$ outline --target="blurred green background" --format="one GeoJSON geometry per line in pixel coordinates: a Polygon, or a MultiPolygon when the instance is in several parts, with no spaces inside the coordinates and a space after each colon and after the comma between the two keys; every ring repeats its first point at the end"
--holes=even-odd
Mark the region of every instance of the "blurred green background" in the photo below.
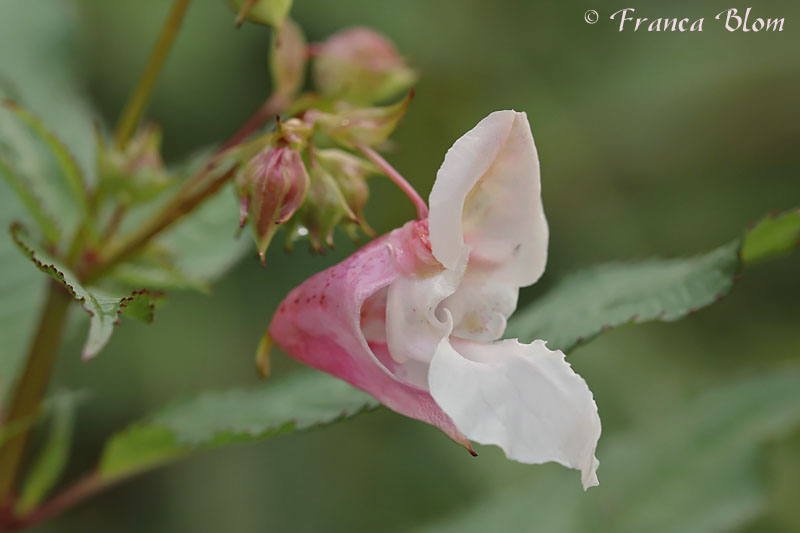
{"type": "MultiPolygon", "coordinates": [[[[783,33],[727,33],[713,15],[733,6],[730,2],[564,2],[453,0],[399,2],[297,0],[292,13],[313,42],[349,25],[367,25],[389,36],[422,73],[413,104],[393,138],[398,149],[387,157],[425,195],[451,142],[493,110],[510,108],[528,112],[541,158],[545,206],[551,229],[550,262],[541,283],[521,293],[526,302],[572,270],[601,261],[696,254],[728,241],[767,211],[789,209],[800,201],[800,26],[800,3],[760,1],[753,14],[786,18],[783,33]],[[706,17],[704,33],[620,33],[607,16],[624,7],[635,7],[639,16],[706,17]],[[591,7],[601,14],[597,25],[586,24],[583,13],[591,7]]],[[[800,356],[800,254],[750,270],[727,299],[676,324],[653,324],[619,329],[570,354],[571,363],[593,389],[604,426],[598,451],[600,487],[583,494],[576,472],[553,466],[528,466],[509,462],[494,448],[480,447],[474,460],[435,429],[383,410],[329,428],[201,455],[117,487],[39,529],[47,531],[405,531],[455,514],[539,481],[567,483],[563,498],[528,498],[512,526],[496,523],[497,530],[580,531],[600,527],[590,518],[580,526],[550,526],[539,517],[573,513],[575,499],[602,498],[603,485],[625,476],[626,460],[603,463],[610,443],[630,443],[631,455],[648,454],[634,437],[642,428],[655,427],[679,406],[716,386],[783,367],[800,356]]],[[[210,296],[173,292],[151,327],[126,321],[101,356],[85,365],[78,360],[86,318],[77,310],[54,380],[55,386],[89,390],[93,396],[80,410],[71,474],[76,474],[94,464],[105,436],[168,401],[203,389],[257,384],[252,355],[276,305],[289,289],[354,249],[340,233],[336,252],[311,257],[300,247],[290,256],[273,246],[264,271],[253,255],[229,273],[210,296]]],[[[164,126],[166,158],[173,162],[230,134],[268,94],[268,30],[248,24],[237,32],[224,0],[195,0],[156,90],[148,115],[164,126]]],[[[78,78],[102,120],[113,124],[146,59],[169,3],[163,0],[86,0],[72,3],[64,25],[78,24],[77,41],[64,34],[63,53],[75,59],[78,78]]],[[[786,472],[800,472],[800,437],[789,433],[771,441],[760,456],[757,478],[765,483],[756,511],[741,508],[738,528],[755,531],[798,531],[800,489],[785,480],[786,472]]],[[[382,233],[414,216],[410,203],[388,183],[375,179],[367,212],[371,224],[382,233]]],[[[684,490],[702,503],[706,490],[724,490],[725,478],[703,480],[703,492],[687,478],[684,490]]],[[[20,50],[36,46],[37,35],[20,30],[16,41],[20,50]]],[[[298,365],[277,354],[274,380],[298,365]]],[[[664,531],[680,509],[664,508],[664,531]]],[[[675,419],[664,431],[678,435],[683,429],[675,419]]]]}

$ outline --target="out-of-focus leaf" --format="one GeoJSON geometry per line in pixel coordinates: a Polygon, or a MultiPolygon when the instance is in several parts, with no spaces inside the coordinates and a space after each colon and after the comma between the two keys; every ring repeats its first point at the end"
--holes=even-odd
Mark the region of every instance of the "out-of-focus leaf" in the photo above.
{"type": "Polygon", "coordinates": [[[190,279],[207,283],[212,282],[236,264],[250,248],[250,242],[246,239],[236,238],[239,227],[239,213],[232,185],[225,187],[213,197],[207,200],[189,215],[180,221],[159,240],[159,244],[172,255],[172,266],[190,279]]]}
{"type": "Polygon", "coordinates": [[[150,289],[191,289],[203,292],[210,292],[210,286],[202,280],[190,277],[176,267],[167,259],[160,259],[140,256],[117,267],[110,272],[109,276],[116,281],[128,286],[139,287],[146,287],[150,289]]]}
{"type": "Polygon", "coordinates": [[[506,337],[518,337],[523,340],[546,339],[549,347],[566,351],[581,342],[588,341],[607,329],[629,323],[639,323],[654,320],[677,320],[692,311],[711,304],[730,290],[739,268],[738,240],[704,255],[686,259],[652,260],[636,263],[621,263],[601,265],[584,270],[566,278],[554,288],[511,319],[506,337]]]}
{"type": "Polygon", "coordinates": [[[421,529],[428,532],[515,531],[617,531],[621,532],[730,531],[749,523],[763,511],[766,502],[762,460],[764,442],[800,424],[800,370],[793,368],[746,380],[705,393],[651,424],[601,444],[598,454],[601,460],[599,487],[583,492],[562,472],[551,469],[523,484],[465,505],[464,512],[421,529]]]}
{"type": "Polygon", "coordinates": [[[156,301],[160,295],[151,293],[146,290],[135,291],[126,296],[112,295],[100,290],[84,288],[75,275],[62,265],[32,243],[21,226],[15,224],[11,229],[12,236],[16,244],[31,260],[39,270],[48,274],[64,286],[91,316],[88,337],[84,346],[82,356],[85,359],[91,358],[101,351],[110,338],[115,325],[119,323],[120,316],[124,316],[146,322],[152,321],[156,301]]]}
{"type": "Polygon", "coordinates": [[[769,215],[747,232],[742,246],[741,255],[742,259],[746,265],[764,260],[790,251],[800,245],[800,208],[777,215],[769,215]]]}
{"type": "MultiPolygon", "coordinates": [[[[3,231],[0,235],[0,296],[0,406],[4,401],[18,372],[22,357],[33,331],[36,313],[42,301],[44,285],[40,275],[19,252],[7,232],[3,231]]],[[[22,218],[26,215],[22,205],[4,180],[0,180],[0,221],[5,222],[7,228],[11,220],[22,218]]]]}
{"type": "MultiPolygon", "coordinates": [[[[75,5],[65,2],[31,2],[27,0],[3,0],[0,4],[0,97],[16,99],[39,116],[46,117],[47,124],[66,145],[84,170],[88,181],[93,181],[94,146],[91,113],[74,77],[72,52],[75,48],[75,5]]],[[[5,181],[0,179],[0,295],[0,378],[0,402],[4,401],[10,386],[17,374],[22,355],[33,331],[37,311],[43,299],[45,283],[41,276],[16,249],[12,240],[5,230],[13,220],[26,220],[29,216],[5,181]]],[[[53,215],[58,215],[59,228],[69,227],[70,215],[62,204],[50,204],[38,188],[53,170],[41,157],[29,132],[16,119],[4,120],[0,117],[0,152],[18,175],[32,180],[37,179],[31,189],[53,215]]],[[[11,112],[0,109],[10,119],[11,112]]]]}
{"type": "MultiPolygon", "coordinates": [[[[78,49],[76,26],[78,11],[74,4],[54,1],[32,2],[25,0],[4,0],[0,5],[0,96],[16,100],[31,112],[42,118],[52,132],[63,142],[82,168],[89,183],[94,183],[94,157],[93,114],[76,75],[75,53],[78,49]]],[[[4,128],[0,120],[0,143],[15,142],[2,135],[4,128]]],[[[34,164],[34,161],[26,160],[25,165],[34,164]]],[[[19,171],[28,171],[27,167],[23,169],[15,167],[19,171]]]]}
{"type": "MultiPolygon", "coordinates": [[[[62,179],[71,196],[71,200],[78,206],[80,212],[84,214],[88,213],[88,194],[81,169],[66,147],[48,128],[40,119],[18,104],[6,99],[1,99],[0,105],[11,112],[27,125],[35,135],[46,147],[49,153],[56,162],[62,179]]],[[[59,180],[52,176],[48,184],[58,184],[59,180]]]]}
{"type": "Polygon", "coordinates": [[[48,242],[54,244],[58,243],[60,236],[60,231],[50,214],[45,209],[40,199],[36,197],[29,183],[20,175],[14,171],[9,164],[0,156],[0,173],[6,181],[10,188],[16,193],[17,197],[27,210],[28,214],[35,220],[39,228],[48,242]]]}
{"type": "Polygon", "coordinates": [[[714,302],[729,292],[742,266],[789,251],[800,243],[800,212],[794,210],[781,215],[768,217],[738,239],[706,254],[686,259],[651,260],[635,263],[618,263],[595,266],[567,277],[542,297],[517,314],[510,320],[506,335],[524,340],[545,339],[550,347],[567,351],[609,329],[628,323],[639,323],[656,320],[673,321],[714,302]]]}
{"type": "Polygon", "coordinates": [[[23,515],[33,510],[44,498],[57,482],[67,462],[71,445],[74,424],[75,406],[74,397],[62,395],[54,400],[50,429],[43,447],[39,452],[28,472],[20,495],[16,503],[16,512],[23,515]]]}
{"type": "Polygon", "coordinates": [[[781,435],[768,444],[767,449],[768,458],[765,470],[767,472],[769,491],[767,495],[768,506],[760,520],[754,524],[750,531],[800,531],[800,515],[797,511],[797,480],[800,476],[800,426],[785,435],[781,435]]]}
{"type": "Polygon", "coordinates": [[[232,443],[266,439],[275,436],[325,425],[349,418],[377,406],[377,402],[370,396],[341,381],[321,373],[307,371],[286,378],[279,382],[269,382],[266,386],[254,389],[207,393],[171,406],[115,435],[107,444],[101,458],[98,473],[103,480],[108,481],[146,470],[197,451],[215,448],[232,443]]]}

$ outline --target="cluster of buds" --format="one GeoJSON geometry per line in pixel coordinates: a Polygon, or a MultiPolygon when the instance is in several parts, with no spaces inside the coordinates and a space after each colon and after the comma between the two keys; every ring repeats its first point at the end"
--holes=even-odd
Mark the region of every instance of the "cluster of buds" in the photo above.
{"type": "MultiPolygon", "coordinates": [[[[333,234],[336,226],[341,225],[354,240],[359,238],[359,230],[370,236],[375,234],[364,219],[364,207],[368,199],[369,189],[365,179],[381,171],[367,160],[341,149],[335,148],[318,149],[308,145],[312,129],[307,122],[294,118],[284,123],[278,123],[276,131],[257,140],[261,146],[257,153],[242,163],[235,178],[240,208],[240,224],[243,228],[249,220],[262,263],[268,247],[280,226],[285,225],[287,232],[287,249],[291,249],[294,240],[308,235],[313,251],[322,252],[324,244],[334,248],[333,234]]],[[[252,152],[252,146],[245,146],[241,153],[252,152]]]]}
{"type": "Polygon", "coordinates": [[[309,45],[299,26],[287,17],[290,2],[283,0],[229,0],[240,18],[273,26],[270,55],[273,101],[293,117],[283,123],[278,119],[275,131],[238,147],[236,154],[239,164],[236,181],[240,204],[240,222],[242,226],[249,220],[262,261],[269,245],[280,226],[287,231],[287,249],[291,249],[296,239],[307,236],[314,251],[322,252],[324,246],[334,247],[334,229],[340,225],[352,239],[359,240],[362,233],[374,237],[374,232],[364,219],[364,207],[369,196],[368,177],[383,171],[358,153],[368,154],[388,139],[409,105],[414,92],[392,105],[374,106],[409,89],[417,76],[388,39],[367,28],[346,29],[319,43],[309,45]],[[302,92],[310,59],[315,91],[302,92]]]}
{"type": "Polygon", "coordinates": [[[299,119],[293,119],[284,124],[278,124],[278,128],[274,135],[269,136],[267,145],[244,165],[236,177],[236,184],[240,202],[240,226],[243,227],[249,218],[259,253],[263,263],[266,251],[279,225],[291,219],[305,199],[310,181],[301,153],[306,143],[309,131],[299,119]]]}

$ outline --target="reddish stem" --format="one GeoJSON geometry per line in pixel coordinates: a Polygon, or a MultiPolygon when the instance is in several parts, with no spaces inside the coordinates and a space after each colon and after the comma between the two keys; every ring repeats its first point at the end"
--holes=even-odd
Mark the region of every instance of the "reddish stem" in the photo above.
{"type": "Polygon", "coordinates": [[[228,149],[241,143],[264,123],[265,121],[274,116],[284,108],[286,104],[285,98],[276,93],[269,97],[243,125],[226,141],[217,149],[217,155],[228,149]]]}
{"type": "Polygon", "coordinates": [[[362,144],[355,146],[369,159],[374,163],[409,197],[417,210],[417,215],[418,219],[422,220],[428,217],[428,208],[426,204],[416,191],[399,172],[390,165],[382,156],[369,146],[362,144]]]}

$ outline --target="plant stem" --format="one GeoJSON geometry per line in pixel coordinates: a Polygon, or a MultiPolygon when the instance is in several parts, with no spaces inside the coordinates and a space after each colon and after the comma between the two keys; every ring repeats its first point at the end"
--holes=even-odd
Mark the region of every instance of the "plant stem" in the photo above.
{"type": "Polygon", "coordinates": [[[230,138],[221,145],[216,154],[221,153],[230,148],[241,143],[267,120],[278,113],[286,107],[287,103],[286,98],[277,94],[273,94],[264,102],[248,120],[245,124],[240,127],[230,138]]]}
{"type": "Polygon", "coordinates": [[[100,260],[83,278],[84,282],[90,283],[138,251],[155,236],[185,215],[227,183],[235,175],[235,167],[207,184],[203,189],[193,192],[196,187],[213,169],[219,157],[228,149],[241,143],[273,115],[279,113],[287,103],[284,98],[273,95],[267,99],[239,129],[227,140],[221,144],[208,164],[194,176],[188,180],[171,201],[134,234],[100,260]]]}
{"type": "Polygon", "coordinates": [[[120,245],[112,250],[100,260],[94,268],[88,272],[82,281],[86,283],[92,283],[115,266],[137,252],[155,236],[185,215],[191,211],[205,199],[211,196],[233,177],[236,168],[233,168],[211,182],[196,193],[189,195],[179,194],[170,202],[154,217],[120,245]]]}
{"type": "Polygon", "coordinates": [[[428,217],[428,208],[426,204],[416,191],[397,170],[392,167],[383,157],[370,147],[364,144],[360,144],[355,147],[375,164],[411,199],[417,210],[417,217],[421,220],[428,217]]]}
{"type": "Polygon", "coordinates": [[[164,23],[160,34],[148,60],[147,65],[136,85],[133,92],[124,109],[114,136],[115,144],[120,148],[124,148],[137,126],[139,120],[150,97],[157,78],[174,40],[178,32],[190,0],[175,0],[168,16],[164,23]]]}
{"type": "MultiPolygon", "coordinates": [[[[11,406],[3,422],[9,424],[32,417],[38,409],[47,387],[58,350],[67,316],[68,307],[73,297],[57,282],[53,280],[49,284],[47,298],[34,339],[26,359],[25,368],[16,388],[11,406]]],[[[8,506],[14,496],[15,485],[23,457],[25,446],[30,434],[30,426],[4,442],[0,448],[0,508],[8,506]]]]}
{"type": "Polygon", "coordinates": [[[29,514],[18,517],[11,517],[9,526],[15,528],[26,528],[46,520],[76,505],[112,484],[104,481],[94,473],[90,473],[79,480],[63,491],[52,498],[29,514]]]}

